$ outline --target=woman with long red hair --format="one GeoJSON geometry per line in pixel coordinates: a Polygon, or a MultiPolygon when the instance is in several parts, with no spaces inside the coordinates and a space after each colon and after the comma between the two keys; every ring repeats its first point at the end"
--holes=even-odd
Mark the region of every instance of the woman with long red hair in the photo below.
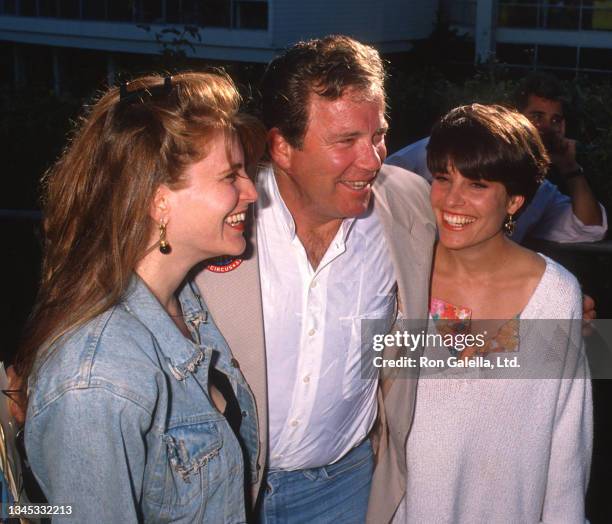
{"type": "Polygon", "coordinates": [[[77,522],[245,522],[244,492],[256,463],[258,444],[254,399],[239,369],[231,365],[231,352],[188,276],[191,269],[203,260],[222,255],[238,256],[245,250],[244,223],[248,206],[256,200],[256,191],[246,171],[263,148],[263,133],[259,122],[239,112],[240,97],[228,76],[221,73],[184,73],[171,77],[147,76],[106,92],[84,117],[69,146],[46,177],[44,211],[45,253],[40,291],[17,362],[17,373],[27,381],[26,451],[33,471],[50,504],[69,504],[77,522]]]}

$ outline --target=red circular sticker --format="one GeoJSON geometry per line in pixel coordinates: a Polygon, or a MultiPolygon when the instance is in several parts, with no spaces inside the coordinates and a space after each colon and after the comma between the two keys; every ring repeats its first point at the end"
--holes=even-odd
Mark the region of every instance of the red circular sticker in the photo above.
{"type": "Polygon", "coordinates": [[[231,271],[237,268],[244,261],[240,258],[230,257],[219,257],[205,267],[209,270],[216,273],[226,273],[231,271]]]}

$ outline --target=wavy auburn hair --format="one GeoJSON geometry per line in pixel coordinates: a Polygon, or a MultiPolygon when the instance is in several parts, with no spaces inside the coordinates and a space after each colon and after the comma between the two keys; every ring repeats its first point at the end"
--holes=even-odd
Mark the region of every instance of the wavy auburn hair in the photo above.
{"type": "Polygon", "coordinates": [[[225,133],[228,152],[233,137],[237,135],[244,149],[247,164],[255,162],[263,150],[264,136],[262,125],[252,117],[239,113],[240,97],[231,79],[223,72],[206,73],[186,72],[172,77],[170,83],[160,76],[146,76],[130,82],[121,98],[118,87],[110,88],[84,115],[70,142],[58,161],[43,177],[44,255],[39,293],[26,330],[26,337],[17,356],[16,371],[24,379],[31,373],[37,354],[67,332],[93,318],[118,302],[126,292],[133,270],[146,252],[154,224],[149,214],[151,202],[158,187],[163,183],[174,189],[182,185],[185,168],[207,156],[207,139],[220,130],[225,133]]]}

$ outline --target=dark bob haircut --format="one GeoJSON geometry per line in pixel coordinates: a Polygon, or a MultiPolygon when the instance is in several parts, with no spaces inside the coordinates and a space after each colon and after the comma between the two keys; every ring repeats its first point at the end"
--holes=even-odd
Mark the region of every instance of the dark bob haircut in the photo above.
{"type": "Polygon", "coordinates": [[[474,104],[455,108],[439,120],[433,128],[427,150],[427,165],[432,174],[446,173],[452,168],[468,179],[501,182],[510,196],[520,195],[526,198],[522,210],[533,197],[547,173],[550,161],[538,132],[525,116],[515,111],[496,105],[474,104]]]}
{"type": "Polygon", "coordinates": [[[272,60],[265,71],[261,85],[263,120],[268,130],[276,127],[291,146],[301,148],[307,127],[311,95],[315,94],[332,101],[341,98],[347,90],[353,89],[366,96],[379,96],[384,100],[384,85],[385,73],[383,63],[379,54],[373,47],[362,44],[349,37],[340,35],[334,35],[319,39],[315,39],[297,43],[272,60]]]}

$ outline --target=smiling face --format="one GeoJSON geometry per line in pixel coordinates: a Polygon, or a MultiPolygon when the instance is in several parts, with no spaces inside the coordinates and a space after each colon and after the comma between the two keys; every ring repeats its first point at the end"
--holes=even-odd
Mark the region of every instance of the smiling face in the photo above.
{"type": "Polygon", "coordinates": [[[245,172],[243,151],[238,139],[234,136],[229,156],[225,134],[221,131],[215,133],[207,145],[207,154],[203,159],[188,166],[185,170],[183,178],[184,182],[179,189],[161,188],[167,213],[158,220],[167,220],[167,235],[173,255],[186,257],[194,262],[221,255],[240,255],[246,247],[243,231],[248,205],[256,200],[257,195],[254,185],[245,172]]]}
{"type": "Polygon", "coordinates": [[[285,201],[294,215],[294,211],[313,223],[324,223],[334,220],[359,216],[367,210],[371,194],[371,186],[386,156],[385,135],[387,126],[384,115],[384,103],[381,96],[366,97],[361,93],[349,90],[340,98],[332,101],[313,94],[310,100],[309,121],[301,149],[292,147],[274,129],[271,133],[271,150],[272,158],[285,175],[278,178],[279,189],[285,201]]]}
{"type": "Polygon", "coordinates": [[[449,168],[448,173],[434,173],[430,198],[438,226],[440,243],[446,248],[456,250],[477,246],[502,235],[502,226],[507,214],[515,214],[525,200],[521,195],[509,197],[503,183],[484,180],[474,180],[464,177],[456,170],[449,168]]]}

